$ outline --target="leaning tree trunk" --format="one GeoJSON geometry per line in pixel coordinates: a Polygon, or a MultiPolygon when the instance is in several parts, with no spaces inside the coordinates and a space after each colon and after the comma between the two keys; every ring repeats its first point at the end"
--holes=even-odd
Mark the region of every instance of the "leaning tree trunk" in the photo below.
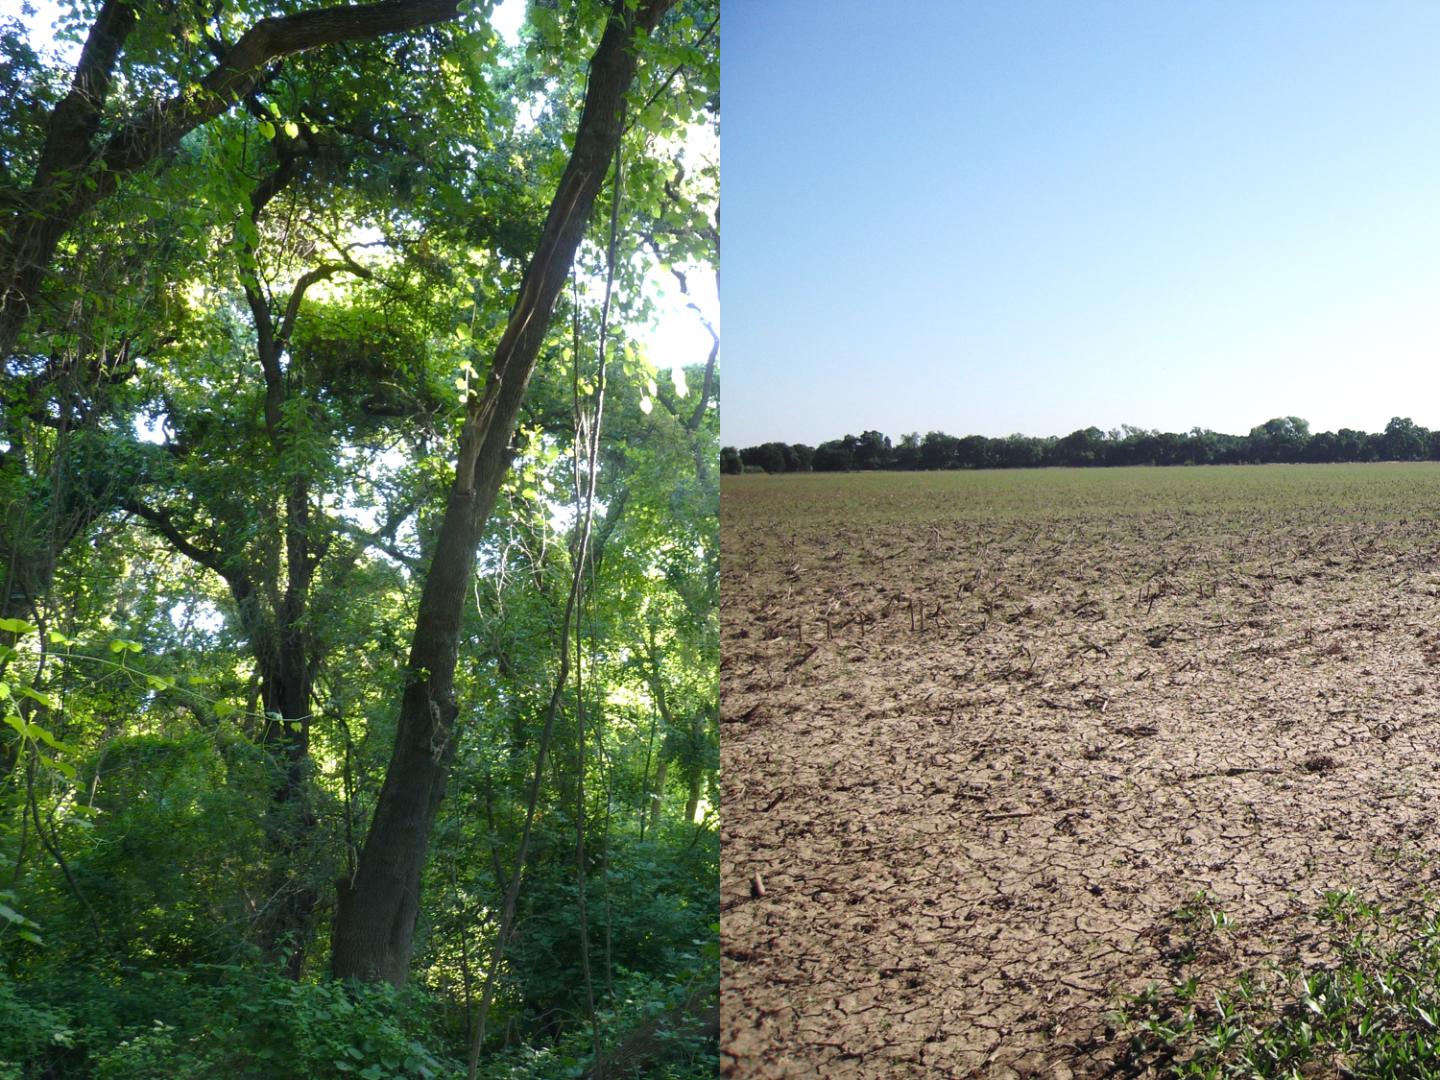
{"type": "Polygon", "coordinates": [[[423,591],[415,627],[394,747],[386,776],[353,878],[340,881],[331,966],[335,976],[404,984],[408,973],[429,836],[443,795],[455,747],[454,677],[462,615],[480,536],[510,462],[509,448],[523,398],[557,297],[565,280],[622,133],[624,99],[637,71],[636,41],[653,30],[674,0],[643,0],[636,10],[618,0],[591,63],[589,86],[571,157],[554,195],[535,255],[528,266],[481,396],[471,399],[461,436],[455,476],[423,591]]]}

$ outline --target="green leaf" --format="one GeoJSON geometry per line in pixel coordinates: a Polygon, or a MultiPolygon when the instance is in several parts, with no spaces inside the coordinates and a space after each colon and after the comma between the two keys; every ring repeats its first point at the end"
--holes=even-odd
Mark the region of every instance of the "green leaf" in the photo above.
{"type": "Polygon", "coordinates": [[[268,140],[274,140],[276,133],[276,128],[271,122],[263,120],[258,123],[258,130],[263,137],[268,140]]]}
{"type": "Polygon", "coordinates": [[[52,733],[36,724],[29,724],[28,733],[58,752],[78,753],[76,748],[55,738],[52,733]]]}
{"type": "Polygon", "coordinates": [[[44,943],[40,936],[32,931],[23,929],[16,932],[18,937],[37,945],[43,945],[44,943]]]}
{"type": "Polygon", "coordinates": [[[225,701],[217,701],[214,705],[213,710],[217,718],[223,720],[234,714],[238,711],[237,707],[230,703],[225,701]]]}
{"type": "Polygon", "coordinates": [[[54,769],[72,781],[76,779],[76,771],[73,766],[42,754],[38,755],[40,762],[50,768],[54,769]]]}
{"type": "Polygon", "coordinates": [[[299,129],[297,124],[291,120],[284,123],[284,129],[287,135],[291,138],[296,138],[299,134],[299,129]]]}
{"type": "Polygon", "coordinates": [[[22,696],[32,699],[47,709],[59,709],[59,703],[50,695],[42,691],[38,691],[26,686],[19,686],[18,690],[22,696]]]}
{"type": "Polygon", "coordinates": [[[9,618],[0,619],[0,631],[11,633],[22,636],[36,631],[35,626],[21,619],[9,618]]]}

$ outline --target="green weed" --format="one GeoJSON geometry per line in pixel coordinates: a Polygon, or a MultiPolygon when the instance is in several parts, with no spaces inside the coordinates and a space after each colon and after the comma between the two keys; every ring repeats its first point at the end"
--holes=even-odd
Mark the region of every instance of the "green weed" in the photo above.
{"type": "MultiPolygon", "coordinates": [[[[1376,906],[1349,892],[1327,892],[1315,917],[1329,936],[1333,959],[1309,968],[1263,970],[1246,974],[1201,1003],[1193,977],[1170,987],[1153,986],[1129,999],[1118,1018],[1130,1041],[1121,1071],[1188,1078],[1345,1076],[1371,1078],[1440,1078],[1440,922],[1434,912],[1412,911],[1386,919],[1376,906]]],[[[1220,924],[1208,902],[1192,903],[1175,914],[1182,925],[1220,924]]]]}

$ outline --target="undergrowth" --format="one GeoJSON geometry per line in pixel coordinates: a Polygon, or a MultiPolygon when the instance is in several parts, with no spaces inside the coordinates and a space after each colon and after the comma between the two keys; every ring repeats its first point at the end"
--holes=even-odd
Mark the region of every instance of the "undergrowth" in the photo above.
{"type": "MultiPolygon", "coordinates": [[[[1293,968],[1276,965],[1245,973],[1211,995],[1201,995],[1194,977],[1164,987],[1155,985],[1128,1000],[1116,1020],[1130,1042],[1119,1071],[1129,1074],[1194,1078],[1273,1077],[1440,1078],[1440,916],[1433,902],[1392,916],[1349,892],[1326,894],[1324,907],[1315,914],[1333,950],[1325,962],[1293,968]]],[[[1193,905],[1176,916],[1218,911],[1213,906],[1193,905]]],[[[1224,913],[1207,931],[1199,924],[1199,935],[1223,930],[1224,913]]]]}

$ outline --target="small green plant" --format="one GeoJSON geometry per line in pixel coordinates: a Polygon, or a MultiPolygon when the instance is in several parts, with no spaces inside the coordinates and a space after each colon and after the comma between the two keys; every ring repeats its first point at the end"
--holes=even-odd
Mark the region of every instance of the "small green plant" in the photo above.
{"type": "Polygon", "coordinates": [[[1192,929],[1208,927],[1212,931],[1222,931],[1232,929],[1235,921],[1218,904],[1215,898],[1202,888],[1195,892],[1188,903],[1174,913],[1176,919],[1192,929]]]}
{"type": "MultiPolygon", "coordinates": [[[[1433,910],[1385,920],[1376,907],[1352,893],[1328,892],[1314,918],[1329,931],[1334,961],[1313,968],[1286,970],[1276,967],[1249,972],[1215,994],[1211,1005],[1199,1007],[1193,978],[1168,988],[1153,986],[1129,999],[1118,1019],[1130,1036],[1126,1068],[1174,1077],[1289,1077],[1331,1075],[1366,1077],[1440,1077],[1440,925],[1433,910]]],[[[1193,903],[1175,914],[1183,921],[1197,922],[1213,913],[1193,903]]]]}

